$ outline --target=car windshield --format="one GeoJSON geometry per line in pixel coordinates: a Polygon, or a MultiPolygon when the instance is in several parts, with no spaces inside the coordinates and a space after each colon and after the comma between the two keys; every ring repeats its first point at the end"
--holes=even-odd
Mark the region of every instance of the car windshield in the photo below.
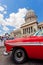
{"type": "Polygon", "coordinates": [[[33,35],[36,36],[43,36],[43,30],[40,30],[38,31],[33,35]]]}

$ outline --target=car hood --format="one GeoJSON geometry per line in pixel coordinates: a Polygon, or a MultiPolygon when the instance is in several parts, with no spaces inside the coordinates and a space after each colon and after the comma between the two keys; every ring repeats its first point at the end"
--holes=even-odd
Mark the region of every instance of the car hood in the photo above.
{"type": "Polygon", "coordinates": [[[22,42],[33,42],[38,41],[38,38],[40,37],[36,36],[30,36],[28,37],[16,38],[12,40],[6,40],[6,43],[11,43],[22,42]]]}

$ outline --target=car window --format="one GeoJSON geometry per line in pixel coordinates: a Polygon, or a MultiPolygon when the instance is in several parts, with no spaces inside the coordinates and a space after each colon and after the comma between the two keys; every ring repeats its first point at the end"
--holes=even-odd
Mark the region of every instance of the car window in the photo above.
{"type": "Polygon", "coordinates": [[[41,36],[43,36],[43,33],[41,32],[40,32],[36,35],[41,36]]]}
{"type": "Polygon", "coordinates": [[[41,30],[37,32],[33,35],[36,36],[43,36],[43,30],[41,30]]]}

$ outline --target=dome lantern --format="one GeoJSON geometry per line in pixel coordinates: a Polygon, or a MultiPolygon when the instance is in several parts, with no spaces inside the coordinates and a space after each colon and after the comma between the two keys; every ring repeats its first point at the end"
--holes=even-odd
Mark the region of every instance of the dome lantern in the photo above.
{"type": "Polygon", "coordinates": [[[26,15],[25,20],[26,21],[32,19],[32,20],[37,19],[37,17],[34,11],[35,10],[30,9],[30,11],[29,9],[26,15]]]}

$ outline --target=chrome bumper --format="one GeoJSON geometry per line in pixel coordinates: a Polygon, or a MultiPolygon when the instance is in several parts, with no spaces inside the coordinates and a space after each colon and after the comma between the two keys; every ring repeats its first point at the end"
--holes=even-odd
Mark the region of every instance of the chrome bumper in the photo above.
{"type": "Polygon", "coordinates": [[[9,55],[9,52],[8,54],[5,50],[3,53],[5,56],[9,55]]]}

